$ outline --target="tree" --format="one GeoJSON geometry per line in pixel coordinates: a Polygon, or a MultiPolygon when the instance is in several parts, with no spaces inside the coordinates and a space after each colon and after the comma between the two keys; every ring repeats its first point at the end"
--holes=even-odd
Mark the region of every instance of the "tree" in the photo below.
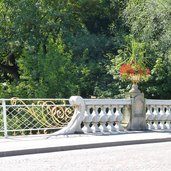
{"type": "Polygon", "coordinates": [[[56,42],[59,42],[61,38],[58,38],[65,32],[79,27],[79,21],[77,24],[77,19],[70,9],[72,9],[72,4],[67,1],[61,1],[59,0],[50,2],[45,0],[40,1],[34,0],[29,1],[17,0],[0,1],[0,7],[1,14],[0,19],[1,23],[0,30],[0,40],[1,48],[0,52],[1,58],[0,57],[1,81],[7,83],[7,96],[17,95],[30,97],[43,96],[48,96],[55,97],[61,94],[65,96],[68,91],[62,90],[62,88],[72,85],[69,80],[67,85],[64,87],[62,81],[67,82],[68,78],[64,77],[62,70],[65,70],[68,65],[72,65],[68,63],[71,59],[72,54],[64,49],[64,43],[56,45],[56,42]],[[58,92],[52,93],[53,90],[56,86],[54,82],[56,78],[59,86],[59,79],[61,76],[61,89],[58,88],[58,92]],[[55,66],[51,66],[56,64],[59,68],[54,73],[50,72],[55,66]],[[24,92],[27,92],[22,95],[26,85],[30,90],[24,92]],[[47,87],[47,82],[51,85],[47,87]],[[51,74],[50,77],[46,75],[51,74]],[[76,23],[72,23],[73,20],[76,23]],[[48,88],[48,90],[44,90],[48,88]]]}
{"type": "Polygon", "coordinates": [[[170,64],[170,58],[171,54],[170,45],[171,32],[170,9],[171,4],[169,0],[164,1],[160,0],[153,1],[151,0],[98,0],[55,0],[51,1],[47,0],[2,0],[0,3],[0,73],[1,78],[0,82],[4,83],[0,88],[7,90],[0,96],[9,97],[14,96],[39,97],[67,97],[73,94],[88,97],[92,95],[99,97],[118,97],[130,88],[126,83],[120,82],[112,79],[112,75],[109,74],[106,66],[111,65],[110,60],[117,57],[119,51],[122,50],[129,44],[127,38],[132,34],[139,42],[143,42],[147,45],[146,52],[147,56],[151,62],[148,65],[152,72],[152,76],[148,83],[140,85],[142,89],[147,95],[147,97],[165,98],[169,98],[170,86],[170,78],[171,73],[170,64]],[[114,56],[105,55],[110,53],[114,56]],[[162,89],[161,88],[160,84],[164,85],[162,89]]]}
{"type": "Polygon", "coordinates": [[[171,48],[171,41],[170,43],[171,35],[171,2],[168,0],[164,1],[160,0],[152,1],[154,0],[141,0],[133,1],[135,0],[130,0],[124,12],[125,17],[125,21],[126,21],[130,28],[131,34],[133,34],[140,40],[146,43],[147,47],[146,52],[148,57],[150,61],[149,65],[151,69],[152,75],[151,80],[145,85],[141,87],[146,93],[147,97],[154,98],[170,98],[171,90],[171,83],[170,79],[171,75],[171,62],[170,58],[171,48]]]}
{"type": "Polygon", "coordinates": [[[76,76],[78,79],[78,86],[80,89],[80,96],[86,97],[92,95],[103,97],[112,97],[117,92],[113,92],[114,89],[112,84],[113,80],[111,75],[107,73],[106,66],[109,62],[109,60],[105,55],[110,52],[116,52],[119,47],[123,44],[125,32],[125,26],[123,21],[120,15],[124,8],[126,1],[120,1],[116,0],[112,1],[106,0],[95,0],[91,1],[87,0],[80,0],[76,9],[78,15],[82,24],[82,29],[76,32],[72,32],[68,34],[64,37],[64,40],[69,49],[72,49],[74,58],[74,62],[78,67],[78,75],[76,76]]]}

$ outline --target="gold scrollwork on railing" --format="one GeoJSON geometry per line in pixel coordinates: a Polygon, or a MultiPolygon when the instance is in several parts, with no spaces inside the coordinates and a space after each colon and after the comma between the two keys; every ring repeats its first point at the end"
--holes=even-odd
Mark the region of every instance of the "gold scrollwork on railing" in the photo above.
{"type": "Polygon", "coordinates": [[[43,101],[43,100],[31,103],[31,105],[25,104],[27,103],[23,100],[16,98],[12,98],[11,101],[11,105],[13,106],[17,106],[17,110],[21,112],[22,111],[32,116],[38,122],[44,127],[49,128],[61,128],[67,125],[73,115],[74,110],[71,106],[66,104],[66,101],[62,100],[57,100],[56,103],[53,101],[43,101]],[[57,104],[57,102],[60,102],[60,104],[57,104]]]}

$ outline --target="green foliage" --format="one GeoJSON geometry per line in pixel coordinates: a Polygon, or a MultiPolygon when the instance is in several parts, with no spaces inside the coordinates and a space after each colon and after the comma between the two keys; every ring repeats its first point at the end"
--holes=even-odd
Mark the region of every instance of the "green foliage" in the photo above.
{"type": "Polygon", "coordinates": [[[23,64],[23,70],[25,74],[23,75],[23,79],[27,78],[27,77],[34,82],[34,89],[36,88],[36,90],[34,90],[34,95],[36,97],[60,97],[62,98],[63,96],[68,97],[75,91],[73,84],[74,80],[73,79],[74,74],[73,69],[74,69],[71,62],[72,57],[72,53],[64,52],[64,46],[60,39],[56,42],[54,43],[50,38],[49,43],[47,47],[47,51],[48,51],[46,55],[43,54],[43,50],[40,50],[40,52],[36,54],[28,54],[28,52],[25,53],[21,61],[21,67],[23,64]]]}
{"type": "Polygon", "coordinates": [[[164,1],[158,0],[155,1],[151,0],[143,0],[135,1],[131,0],[127,5],[127,7],[124,12],[125,20],[130,27],[131,33],[135,35],[138,39],[142,40],[146,43],[147,47],[147,51],[146,51],[149,61],[150,61],[149,65],[151,69],[152,75],[151,79],[148,84],[142,86],[142,90],[146,93],[147,97],[152,98],[170,98],[171,91],[170,88],[170,80],[171,74],[170,70],[171,66],[170,56],[171,44],[170,40],[171,38],[171,19],[170,15],[171,11],[171,2],[168,0],[164,1]]]}
{"type": "Polygon", "coordinates": [[[146,64],[152,71],[152,75],[150,79],[147,83],[140,84],[140,87],[149,98],[170,98],[171,90],[170,86],[171,68],[171,19],[170,15],[171,11],[171,4],[170,0],[128,0],[56,0],[52,1],[46,0],[2,0],[0,3],[0,97],[7,97],[17,96],[22,97],[68,97],[71,95],[80,95],[84,97],[96,96],[99,97],[123,97],[125,93],[129,90],[130,84],[117,79],[113,79],[110,73],[112,72],[116,73],[117,65],[122,62],[127,61],[131,53],[138,60],[142,60],[136,56],[137,52],[130,52],[131,46],[129,38],[133,35],[138,42],[143,42],[141,47],[135,49],[142,49],[145,43],[145,55],[148,60],[146,64]]]}
{"type": "MultiPolygon", "coordinates": [[[[111,64],[107,66],[109,73],[113,75],[115,79],[119,79],[122,80],[121,74],[120,71],[122,65],[125,64],[129,64],[134,67],[133,68],[137,69],[140,67],[142,71],[146,72],[145,71],[147,66],[146,67],[147,60],[145,52],[145,43],[138,42],[131,36],[127,38],[126,41],[128,45],[122,49],[119,49],[117,55],[109,53],[107,56],[110,60],[111,58],[111,64]]],[[[127,76],[126,77],[127,79],[127,76]]]]}
{"type": "Polygon", "coordinates": [[[8,84],[6,92],[8,92],[7,96],[28,97],[47,97],[51,98],[56,97],[68,97],[75,93],[76,89],[73,84],[74,82],[74,67],[71,62],[72,54],[64,51],[64,46],[60,39],[56,42],[54,44],[50,38],[49,43],[47,49],[48,51],[46,55],[43,54],[43,50],[41,50],[36,54],[31,53],[31,54],[27,51],[24,52],[22,57],[18,60],[18,64],[20,68],[20,80],[17,84],[13,83],[14,84],[8,84]]]}

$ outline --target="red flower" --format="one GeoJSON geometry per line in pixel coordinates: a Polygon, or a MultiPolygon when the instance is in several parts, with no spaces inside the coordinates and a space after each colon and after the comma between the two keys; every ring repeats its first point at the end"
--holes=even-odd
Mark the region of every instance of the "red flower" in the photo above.
{"type": "Polygon", "coordinates": [[[123,64],[120,69],[120,72],[121,76],[126,76],[124,75],[130,74],[134,72],[132,66],[129,64],[123,64]]]}
{"type": "Polygon", "coordinates": [[[147,76],[148,78],[150,74],[150,70],[148,68],[144,68],[139,65],[135,64],[136,63],[131,64],[127,63],[128,64],[123,64],[120,69],[120,73],[121,77],[123,77],[125,79],[129,79],[131,76],[136,75],[140,75],[142,78],[143,79],[147,78],[147,76]]]}

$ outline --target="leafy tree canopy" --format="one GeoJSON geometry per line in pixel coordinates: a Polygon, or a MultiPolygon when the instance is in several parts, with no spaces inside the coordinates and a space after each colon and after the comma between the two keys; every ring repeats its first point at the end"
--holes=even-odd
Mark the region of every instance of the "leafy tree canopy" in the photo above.
{"type": "Polygon", "coordinates": [[[171,90],[170,78],[171,74],[171,4],[170,0],[94,0],[23,0],[0,0],[0,83],[1,97],[10,97],[14,96],[25,97],[68,97],[72,95],[80,95],[84,97],[90,97],[91,95],[99,97],[123,97],[130,87],[129,83],[123,82],[113,78],[109,69],[113,65],[111,60],[118,60],[120,55],[130,43],[129,39],[132,35],[140,42],[144,44],[146,48],[145,55],[150,62],[146,65],[151,68],[152,75],[149,81],[140,85],[141,88],[149,98],[170,98],[171,90]]]}

